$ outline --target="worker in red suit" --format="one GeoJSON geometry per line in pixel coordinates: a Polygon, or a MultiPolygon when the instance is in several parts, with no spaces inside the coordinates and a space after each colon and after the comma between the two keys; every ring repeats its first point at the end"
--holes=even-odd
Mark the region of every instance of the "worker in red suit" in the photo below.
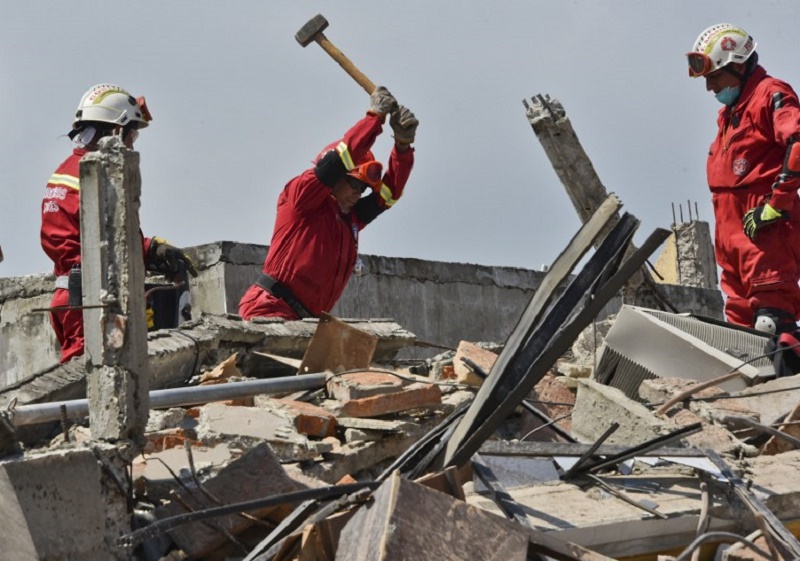
{"type": "Polygon", "coordinates": [[[720,286],[726,295],[725,313],[729,322],[778,335],[795,331],[800,312],[800,203],[797,192],[800,183],[800,104],[794,90],[787,83],[769,76],[759,63],[755,40],[745,31],[731,24],[717,24],[703,31],[687,55],[690,77],[705,77],[706,87],[722,105],[717,118],[718,132],[709,149],[707,174],[715,215],[715,252],[717,261],[722,270],[720,286]]]}
{"type": "Polygon", "coordinates": [[[418,122],[413,113],[401,104],[383,87],[378,87],[371,96],[371,104],[367,114],[346,132],[342,140],[331,145],[320,153],[314,166],[288,182],[278,198],[275,226],[268,254],[259,279],[244,294],[239,305],[239,315],[246,319],[257,317],[278,317],[290,320],[319,316],[321,312],[329,312],[341,296],[357,261],[358,239],[361,230],[394,204],[400,198],[413,166],[414,150],[410,145],[414,141],[418,122]],[[395,142],[384,174],[382,164],[374,159],[371,148],[380,133],[387,114],[391,115],[390,121],[395,142]]]}
{"type": "MultiPolygon", "coordinates": [[[[56,170],[48,181],[42,204],[41,244],[46,254],[53,260],[56,279],[54,296],[51,301],[51,322],[61,348],[61,363],[84,353],[83,315],[81,307],[81,283],[80,274],[81,252],[80,213],[80,161],[87,153],[97,150],[100,138],[117,135],[128,149],[132,149],[139,130],[147,126],[151,118],[143,98],[136,99],[117,85],[99,84],[89,89],[80,100],[69,137],[77,144],[72,153],[56,170]]],[[[190,260],[182,251],[170,245],[160,238],[143,238],[145,264],[148,270],[168,275],[177,273],[180,266],[194,276],[198,274],[190,260]]]]}

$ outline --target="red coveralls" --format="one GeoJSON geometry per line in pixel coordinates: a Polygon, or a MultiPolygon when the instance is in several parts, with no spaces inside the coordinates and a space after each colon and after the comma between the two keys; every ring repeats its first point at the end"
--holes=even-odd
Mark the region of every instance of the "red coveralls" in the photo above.
{"type": "MultiPolygon", "coordinates": [[[[276,221],[269,251],[262,270],[266,274],[286,285],[300,302],[315,316],[332,309],[344,290],[357,259],[358,233],[379,214],[386,210],[399,199],[412,169],[414,157],[413,147],[403,153],[393,148],[380,191],[361,198],[349,214],[343,215],[330,189],[317,178],[313,169],[309,169],[288,182],[278,199],[276,221]]],[[[239,304],[239,315],[245,319],[256,317],[279,317],[289,320],[300,319],[287,303],[254,284],[246,291],[239,304]]],[[[369,113],[345,134],[342,142],[346,145],[353,162],[357,165],[369,159],[367,154],[382,129],[382,119],[369,113]]]]}
{"type": "MultiPolygon", "coordinates": [[[[68,306],[69,296],[65,281],[72,267],[81,262],[80,219],[80,184],[79,162],[88,151],[75,148],[72,153],[57,169],[48,181],[42,204],[41,244],[45,252],[54,262],[54,273],[57,277],[55,293],[51,301],[51,307],[68,306]]],[[[84,349],[83,314],[81,309],[50,312],[51,323],[61,347],[61,363],[65,362],[76,356],[83,355],[84,349]]],[[[145,256],[150,244],[150,239],[143,239],[145,256]]]]}
{"type": "Polygon", "coordinates": [[[780,173],[790,137],[800,141],[800,105],[796,94],[788,84],[769,76],[760,65],[747,80],[736,106],[720,109],[718,120],[719,131],[710,148],[707,166],[708,183],[711,190],[716,222],[715,239],[716,259],[722,270],[720,286],[727,296],[725,309],[728,322],[753,327],[755,312],[761,308],[777,308],[800,318],[800,203],[797,192],[800,182],[795,178],[772,187],[780,173]],[[744,234],[742,218],[748,210],[768,201],[774,208],[789,212],[790,220],[781,220],[760,230],[754,242],[744,234]]]}

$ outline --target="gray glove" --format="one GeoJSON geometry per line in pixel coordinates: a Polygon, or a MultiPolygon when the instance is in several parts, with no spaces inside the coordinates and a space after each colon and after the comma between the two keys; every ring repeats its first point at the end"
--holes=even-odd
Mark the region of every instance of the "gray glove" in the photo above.
{"type": "Polygon", "coordinates": [[[388,89],[383,86],[378,86],[370,96],[370,111],[381,117],[397,108],[397,101],[388,90],[388,89]]]}
{"type": "Polygon", "coordinates": [[[394,132],[394,137],[397,144],[410,144],[414,141],[416,132],[418,125],[418,121],[413,112],[403,105],[399,105],[397,109],[391,113],[390,124],[394,132]]]}

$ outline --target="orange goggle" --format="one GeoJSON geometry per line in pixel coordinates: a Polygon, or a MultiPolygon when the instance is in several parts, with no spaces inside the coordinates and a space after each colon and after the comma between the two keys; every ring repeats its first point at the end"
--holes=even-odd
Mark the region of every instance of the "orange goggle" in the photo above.
{"type": "Polygon", "coordinates": [[[690,77],[698,77],[706,75],[711,71],[712,63],[711,58],[702,53],[695,52],[691,52],[686,55],[688,60],[689,72],[690,77]]]}
{"type": "Polygon", "coordinates": [[[378,189],[380,185],[382,176],[382,165],[379,161],[371,160],[373,161],[368,161],[356,167],[349,172],[348,173],[349,176],[354,178],[373,189],[378,189]]]}
{"type": "Polygon", "coordinates": [[[146,104],[145,97],[141,96],[136,99],[137,105],[141,112],[144,120],[149,123],[152,119],[152,116],[146,104]]]}

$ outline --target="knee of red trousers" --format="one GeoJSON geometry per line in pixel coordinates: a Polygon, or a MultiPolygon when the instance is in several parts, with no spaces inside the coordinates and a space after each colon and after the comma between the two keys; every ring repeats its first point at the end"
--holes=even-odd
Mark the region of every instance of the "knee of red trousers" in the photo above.
{"type": "Polygon", "coordinates": [[[753,327],[754,323],[754,311],[748,299],[728,296],[725,303],[725,313],[727,322],[748,327],[753,327]]]}
{"type": "Polygon", "coordinates": [[[271,317],[280,318],[290,321],[300,319],[297,315],[286,302],[274,296],[259,286],[253,284],[245,294],[240,301],[238,312],[243,319],[248,320],[257,317],[271,317]]]}
{"type": "MultiPolygon", "coordinates": [[[[83,354],[85,345],[82,310],[67,310],[51,312],[51,323],[61,348],[60,362],[63,363],[83,354]]],[[[57,289],[51,301],[51,307],[59,307],[68,305],[68,291],[63,289],[57,289]]]]}

